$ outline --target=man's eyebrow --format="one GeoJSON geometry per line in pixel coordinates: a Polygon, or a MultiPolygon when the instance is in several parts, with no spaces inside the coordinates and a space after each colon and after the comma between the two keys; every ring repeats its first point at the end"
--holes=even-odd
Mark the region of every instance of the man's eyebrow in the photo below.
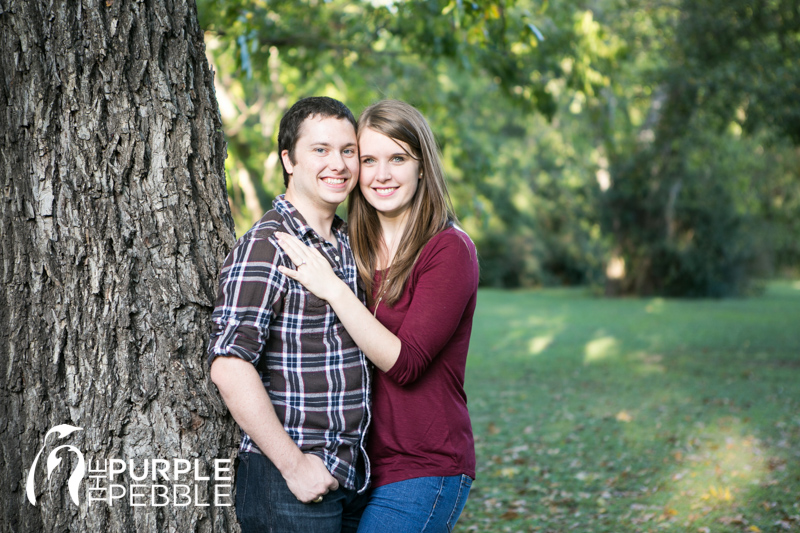
{"type": "MultiPolygon", "coordinates": [[[[320,141],[316,142],[313,142],[309,145],[313,147],[318,146],[329,147],[333,147],[333,145],[332,144],[325,141],[320,141]]],[[[358,146],[357,145],[357,143],[353,142],[351,142],[344,145],[344,147],[358,146]]]]}

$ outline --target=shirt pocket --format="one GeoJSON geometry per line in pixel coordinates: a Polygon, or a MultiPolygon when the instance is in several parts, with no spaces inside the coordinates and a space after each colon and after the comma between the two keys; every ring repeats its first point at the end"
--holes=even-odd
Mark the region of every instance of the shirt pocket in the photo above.
{"type": "Polygon", "coordinates": [[[320,298],[309,292],[306,292],[306,307],[308,314],[312,315],[323,314],[327,313],[328,309],[328,305],[327,301],[320,298]]]}
{"type": "MultiPolygon", "coordinates": [[[[310,339],[320,339],[335,333],[338,320],[333,313],[331,308],[326,301],[317,297],[310,292],[306,292],[305,297],[305,305],[303,311],[304,316],[302,330],[303,337],[310,339]]],[[[317,347],[319,350],[324,348],[317,347]]]]}

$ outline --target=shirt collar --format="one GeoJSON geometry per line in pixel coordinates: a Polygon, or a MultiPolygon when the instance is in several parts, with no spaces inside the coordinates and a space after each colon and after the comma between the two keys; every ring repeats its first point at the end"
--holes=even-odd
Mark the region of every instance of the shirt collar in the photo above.
{"type": "MultiPolygon", "coordinates": [[[[305,237],[309,232],[316,235],[315,230],[308,225],[305,219],[302,215],[289,201],[285,199],[285,194],[281,194],[274,199],[272,205],[275,210],[283,217],[289,227],[299,235],[305,237]]],[[[339,233],[345,223],[339,216],[335,214],[332,224],[332,229],[339,233]]]]}

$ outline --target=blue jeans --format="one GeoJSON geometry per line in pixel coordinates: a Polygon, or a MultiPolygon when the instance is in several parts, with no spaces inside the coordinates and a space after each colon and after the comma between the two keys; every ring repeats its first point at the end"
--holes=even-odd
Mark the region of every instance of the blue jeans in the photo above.
{"type": "Polygon", "coordinates": [[[236,486],[235,509],[243,533],[292,533],[326,533],[353,532],[357,530],[360,518],[368,500],[368,496],[340,486],[338,490],[326,494],[322,502],[306,504],[300,502],[289,489],[280,472],[267,457],[256,453],[241,452],[239,456],[239,462],[236,473],[236,486]]]}
{"type": "Polygon", "coordinates": [[[389,484],[373,489],[368,505],[363,515],[358,529],[358,533],[386,532],[399,533],[442,533],[452,531],[465,505],[473,479],[465,475],[457,475],[446,477],[423,477],[389,484]]]}

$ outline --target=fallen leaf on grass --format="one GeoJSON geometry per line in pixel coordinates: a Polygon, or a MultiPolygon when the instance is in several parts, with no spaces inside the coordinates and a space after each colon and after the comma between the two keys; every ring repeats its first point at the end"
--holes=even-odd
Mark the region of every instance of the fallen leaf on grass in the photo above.
{"type": "Polygon", "coordinates": [[[631,521],[634,524],[640,524],[652,521],[657,515],[657,513],[648,513],[636,518],[632,518],[631,521]]]}
{"type": "Polygon", "coordinates": [[[628,423],[632,421],[634,419],[633,418],[627,411],[623,410],[618,413],[615,417],[617,421],[628,423]]]}
{"type": "Polygon", "coordinates": [[[496,472],[495,476],[498,477],[512,478],[519,473],[519,469],[515,467],[506,467],[501,469],[496,472]]]}
{"type": "Polygon", "coordinates": [[[719,522],[726,525],[736,524],[745,525],[747,524],[747,522],[742,515],[741,514],[731,517],[722,517],[718,519],[719,522]]]}
{"type": "Polygon", "coordinates": [[[500,517],[503,520],[513,520],[519,518],[519,513],[515,511],[511,510],[504,512],[500,517]]]}
{"type": "Polygon", "coordinates": [[[779,458],[770,458],[768,461],[767,466],[770,471],[785,471],[786,467],[786,460],[779,458]]]}
{"type": "Polygon", "coordinates": [[[709,487],[709,491],[701,496],[701,500],[712,500],[728,502],[732,501],[732,495],[730,489],[726,487],[718,489],[716,486],[709,487]]]}

